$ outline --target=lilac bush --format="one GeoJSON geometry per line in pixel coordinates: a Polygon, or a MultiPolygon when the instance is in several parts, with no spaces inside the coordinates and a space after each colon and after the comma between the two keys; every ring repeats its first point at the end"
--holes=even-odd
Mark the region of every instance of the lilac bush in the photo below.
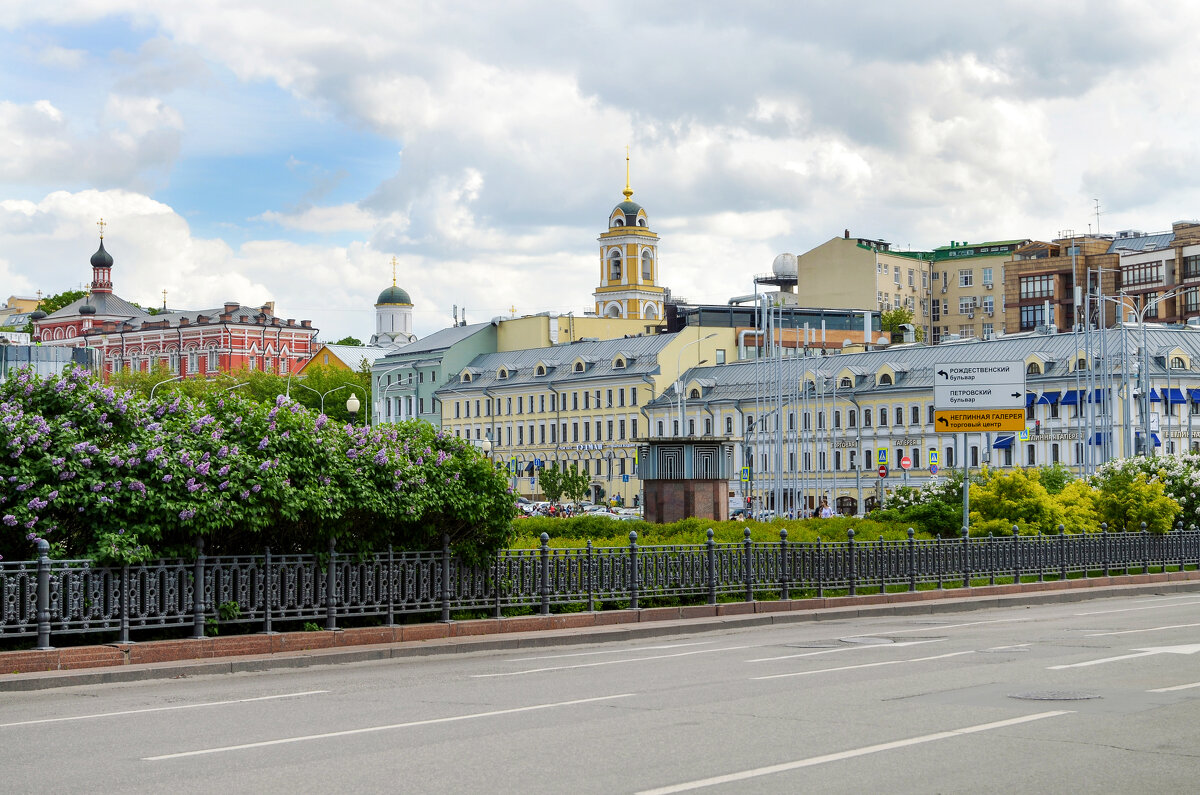
{"type": "Polygon", "coordinates": [[[467,443],[417,422],[374,429],[339,424],[282,396],[266,406],[233,392],[192,398],[177,395],[156,402],[104,385],[82,370],[72,370],[60,377],[40,378],[25,370],[0,385],[0,555],[9,560],[31,557],[33,540],[45,537],[58,557],[93,556],[110,562],[130,562],[163,555],[190,554],[196,537],[203,537],[210,554],[258,552],[267,545],[280,552],[319,551],[335,538],[340,549],[436,548],[444,532],[464,555],[482,554],[505,545],[514,511],[505,478],[467,443]]]}

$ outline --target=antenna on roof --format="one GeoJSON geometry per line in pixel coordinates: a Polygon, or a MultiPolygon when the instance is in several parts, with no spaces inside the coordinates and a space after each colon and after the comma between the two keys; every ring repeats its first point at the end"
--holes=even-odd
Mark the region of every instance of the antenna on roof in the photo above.
{"type": "Polygon", "coordinates": [[[1101,206],[1098,198],[1093,198],[1094,206],[1094,210],[1096,218],[1096,234],[1100,235],[1100,226],[1101,206]]]}
{"type": "Polygon", "coordinates": [[[456,304],[453,307],[453,313],[454,325],[457,326],[458,324],[458,308],[456,304]]]}

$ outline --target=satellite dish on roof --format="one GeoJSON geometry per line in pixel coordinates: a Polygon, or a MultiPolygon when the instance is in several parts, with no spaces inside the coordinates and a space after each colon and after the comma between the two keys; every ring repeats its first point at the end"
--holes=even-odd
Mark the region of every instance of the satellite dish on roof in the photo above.
{"type": "Polygon", "coordinates": [[[776,277],[796,278],[798,274],[798,263],[796,255],[789,253],[781,253],[774,258],[772,270],[776,277]]]}

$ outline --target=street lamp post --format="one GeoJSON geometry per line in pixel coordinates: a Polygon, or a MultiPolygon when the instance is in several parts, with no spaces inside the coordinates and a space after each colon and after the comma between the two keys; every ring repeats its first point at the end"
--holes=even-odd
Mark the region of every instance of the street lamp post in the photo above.
{"type": "MultiPolygon", "coordinates": [[[[1151,389],[1150,374],[1150,357],[1148,348],[1145,318],[1151,308],[1155,308],[1165,299],[1174,297],[1181,293],[1183,288],[1178,288],[1156,296],[1151,300],[1146,301],[1140,309],[1131,311],[1136,315],[1140,328],[1141,346],[1141,359],[1142,403],[1141,410],[1143,449],[1143,455],[1150,457],[1155,456],[1150,420],[1151,389]]],[[[1126,298],[1122,293],[1122,299],[1126,298]]]]}
{"type": "Polygon", "coordinates": [[[153,400],[154,394],[157,388],[163,384],[183,379],[186,376],[180,375],[165,379],[154,384],[149,395],[149,400],[153,400]]]}
{"type": "Polygon", "coordinates": [[[352,392],[350,397],[346,400],[346,408],[350,415],[350,425],[354,426],[354,421],[361,404],[356,394],[352,392]]]}
{"type": "MultiPolygon", "coordinates": [[[[677,378],[676,386],[679,399],[680,407],[679,418],[681,435],[686,435],[685,415],[686,401],[683,391],[683,387],[680,370],[682,354],[689,347],[717,336],[716,331],[701,338],[699,338],[682,346],[677,357],[677,366],[676,370],[677,378]]],[[[698,360],[696,367],[706,362],[708,360],[698,360]]]]}
{"type": "MultiPolygon", "coordinates": [[[[353,388],[357,386],[353,384],[344,384],[323,392],[307,386],[298,382],[297,385],[298,386],[312,392],[320,397],[320,412],[324,415],[324,400],[326,396],[342,389],[353,388]]],[[[349,403],[346,408],[349,412],[349,403]]],[[[355,399],[357,403],[357,397],[355,399]]]]}

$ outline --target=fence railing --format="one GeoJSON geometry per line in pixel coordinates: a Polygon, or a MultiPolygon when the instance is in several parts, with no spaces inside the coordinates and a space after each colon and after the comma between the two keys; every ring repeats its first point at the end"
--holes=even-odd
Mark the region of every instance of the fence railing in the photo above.
{"type": "Polygon", "coordinates": [[[590,611],[602,606],[636,608],[648,598],[675,597],[717,602],[720,597],[784,599],[840,593],[981,585],[1005,581],[1057,579],[1200,567],[1200,530],[1179,528],[1164,535],[1146,533],[1144,524],[1141,532],[1111,532],[1018,536],[941,539],[916,539],[910,528],[907,540],[857,541],[851,529],[847,542],[790,542],[782,529],[779,542],[753,542],[748,528],[742,543],[716,543],[709,529],[707,542],[691,545],[643,546],[631,532],[629,546],[551,549],[543,533],[540,549],[500,551],[489,565],[470,565],[453,555],[446,540],[438,551],[341,555],[332,543],[325,554],[206,556],[200,539],[193,559],[158,560],[138,566],[102,567],[89,560],[51,560],[46,542],[38,540],[38,560],[0,563],[0,639],[36,636],[38,648],[50,648],[53,636],[114,631],[122,643],[141,630],[191,627],[192,637],[202,638],[210,626],[250,623],[269,633],[274,622],[315,622],[332,631],[342,619],[377,616],[389,624],[405,614],[437,614],[447,622],[455,611],[482,611],[498,617],[518,607],[546,614],[555,606],[574,604],[590,611]]]}

